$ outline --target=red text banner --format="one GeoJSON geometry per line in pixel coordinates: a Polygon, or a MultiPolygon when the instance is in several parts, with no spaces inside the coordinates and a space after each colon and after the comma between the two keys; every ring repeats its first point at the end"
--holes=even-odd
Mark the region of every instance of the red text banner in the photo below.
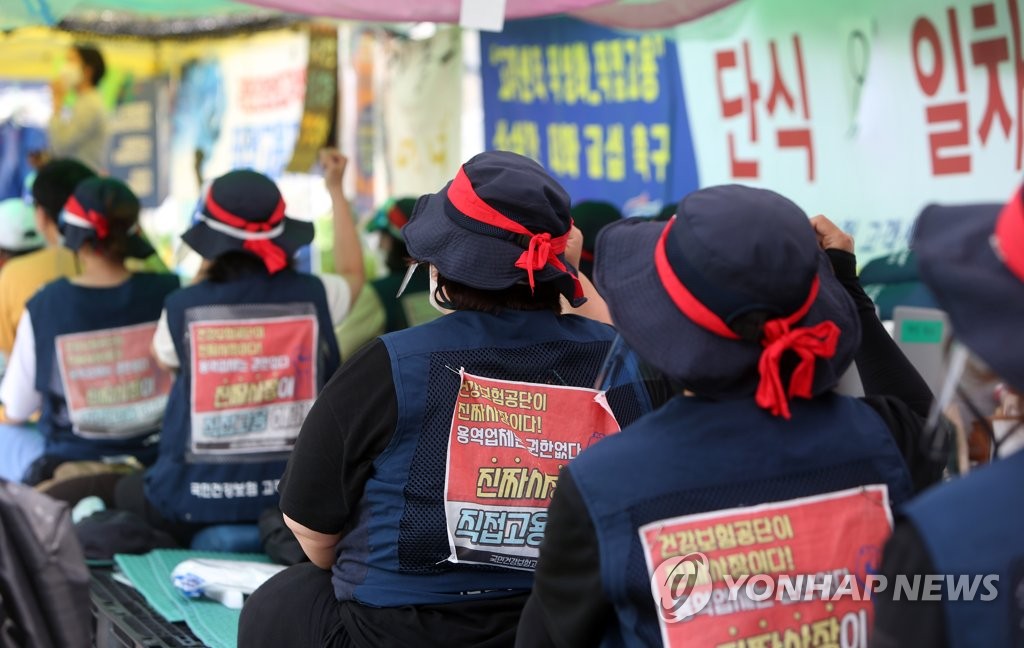
{"type": "Polygon", "coordinates": [[[192,388],[192,453],[197,454],[250,454],[286,451],[291,449],[303,421],[317,395],[317,322],[315,316],[307,316],[193,322],[189,326],[191,350],[192,388]]]}
{"type": "Polygon", "coordinates": [[[453,416],[448,451],[446,482],[446,515],[452,561],[534,570],[547,518],[547,510],[561,469],[590,445],[620,430],[602,392],[583,388],[494,380],[464,373],[453,416]]]}
{"type": "Polygon", "coordinates": [[[158,429],[166,406],[172,380],[169,373],[159,368],[151,356],[151,346],[156,327],[156,322],[132,326],[57,336],[56,341],[57,360],[69,414],[75,434],[88,438],[126,438],[158,429]]]}
{"type": "Polygon", "coordinates": [[[647,524],[639,530],[665,647],[687,646],[737,648],[744,646],[821,646],[866,647],[873,614],[869,590],[871,568],[879,564],[883,544],[891,532],[891,517],[886,486],[876,485],[788,501],[679,517],[647,524]],[[685,601],[680,597],[681,585],[675,575],[696,575],[699,584],[685,601]],[[680,569],[679,562],[697,556],[698,569],[680,569]]]}

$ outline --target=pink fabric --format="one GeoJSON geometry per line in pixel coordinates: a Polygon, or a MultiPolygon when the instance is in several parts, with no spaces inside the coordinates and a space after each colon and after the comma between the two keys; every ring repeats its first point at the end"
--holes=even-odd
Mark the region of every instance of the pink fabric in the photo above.
{"type": "Polygon", "coordinates": [[[627,4],[617,3],[594,7],[573,12],[573,17],[595,24],[613,28],[632,29],[643,29],[666,28],[703,17],[737,2],[737,0],[653,0],[647,3],[627,4]]]}
{"type": "MultiPolygon", "coordinates": [[[[368,2],[364,0],[243,0],[248,4],[270,8],[293,13],[358,20],[396,22],[425,22],[458,23],[461,4],[460,0],[389,0],[378,2],[368,2]]],[[[573,12],[603,5],[613,4],[618,0],[507,0],[506,13],[507,20],[573,12]]]]}

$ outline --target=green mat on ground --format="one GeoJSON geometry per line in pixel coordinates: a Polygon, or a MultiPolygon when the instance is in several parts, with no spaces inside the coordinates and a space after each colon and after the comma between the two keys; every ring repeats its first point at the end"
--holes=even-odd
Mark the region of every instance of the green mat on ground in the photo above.
{"type": "Polygon", "coordinates": [[[214,601],[203,599],[187,599],[172,585],[171,572],[183,560],[199,558],[261,562],[270,562],[267,556],[260,554],[227,553],[179,550],[157,550],[143,555],[115,555],[115,561],[121,570],[153,609],[170,622],[185,622],[196,637],[212,648],[235,648],[240,610],[232,610],[214,601]]]}

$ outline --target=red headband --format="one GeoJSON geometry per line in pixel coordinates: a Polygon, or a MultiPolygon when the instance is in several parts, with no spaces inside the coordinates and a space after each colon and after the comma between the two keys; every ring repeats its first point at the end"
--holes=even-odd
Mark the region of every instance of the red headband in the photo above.
{"type": "MultiPolygon", "coordinates": [[[[248,233],[258,234],[268,232],[282,222],[285,217],[285,202],[280,198],[274,211],[266,221],[260,222],[250,222],[231,213],[216,203],[211,190],[208,194],[205,203],[206,208],[213,219],[230,227],[248,233]]],[[[264,263],[269,273],[273,275],[287,267],[288,263],[288,257],[284,250],[270,239],[250,239],[241,236],[237,238],[244,240],[243,249],[259,257],[264,263]]]]}
{"type": "Polygon", "coordinates": [[[95,230],[97,238],[101,240],[105,239],[108,235],[109,231],[109,225],[107,219],[100,213],[91,209],[87,209],[72,195],[65,204],[65,210],[72,215],[77,217],[87,222],[95,230]]]}
{"type": "Polygon", "coordinates": [[[1022,193],[1018,191],[1013,198],[1001,211],[998,217],[994,234],[994,239],[997,244],[999,254],[1007,268],[1020,280],[1024,282],[1024,206],[1022,193]]]}
{"type": "Polygon", "coordinates": [[[210,191],[207,196],[205,205],[211,216],[215,219],[233,228],[252,233],[260,233],[269,231],[284,219],[286,205],[280,197],[278,203],[273,212],[266,221],[258,222],[251,222],[233,214],[218,204],[210,191]]]}
{"type": "MultiPolygon", "coordinates": [[[[807,298],[801,307],[790,316],[766,321],[763,328],[762,351],[758,366],[760,377],[755,399],[758,405],[775,415],[790,419],[789,398],[798,397],[807,399],[812,398],[816,358],[828,359],[835,355],[840,332],[839,328],[833,321],[824,321],[813,327],[791,328],[806,316],[817,297],[820,287],[820,278],[815,276],[807,298]],[[797,354],[800,360],[791,377],[788,391],[783,387],[780,371],[780,360],[787,350],[797,354]]],[[[723,320],[695,297],[680,280],[669,263],[666,250],[666,242],[669,231],[676,221],[675,215],[664,228],[655,250],[655,266],[662,285],[677,308],[690,320],[711,333],[730,340],[742,339],[723,320]]]]}
{"type": "Polygon", "coordinates": [[[549,264],[572,277],[575,284],[574,298],[579,299],[584,296],[582,286],[576,276],[571,273],[557,256],[565,251],[569,237],[569,233],[553,238],[550,233],[534,234],[519,223],[508,218],[493,208],[477,195],[463,169],[461,167],[447,191],[447,198],[458,211],[472,219],[505,231],[530,237],[530,241],[528,247],[514,264],[518,268],[526,270],[531,291],[536,287],[534,273],[549,264]]]}

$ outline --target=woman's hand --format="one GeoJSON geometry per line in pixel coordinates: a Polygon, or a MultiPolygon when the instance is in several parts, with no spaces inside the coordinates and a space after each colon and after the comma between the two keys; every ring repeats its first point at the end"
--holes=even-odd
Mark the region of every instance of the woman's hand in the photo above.
{"type": "Polygon", "coordinates": [[[817,236],[818,242],[823,250],[834,249],[842,250],[851,254],[855,254],[855,245],[853,237],[844,231],[823,215],[817,215],[809,220],[817,236]]]}

